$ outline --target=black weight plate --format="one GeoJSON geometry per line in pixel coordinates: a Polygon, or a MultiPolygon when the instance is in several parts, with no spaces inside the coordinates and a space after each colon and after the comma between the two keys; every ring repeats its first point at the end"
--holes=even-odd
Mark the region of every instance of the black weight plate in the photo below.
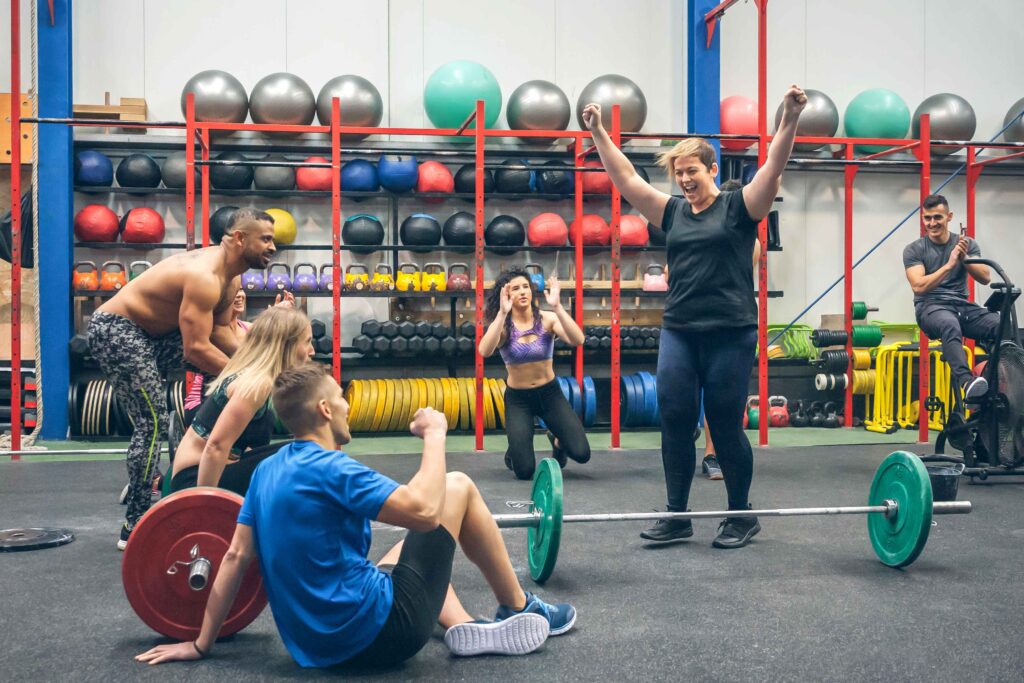
{"type": "Polygon", "coordinates": [[[75,537],[71,530],[52,528],[16,528],[0,530],[0,552],[11,552],[26,551],[56,547],[72,542],[75,537]]]}

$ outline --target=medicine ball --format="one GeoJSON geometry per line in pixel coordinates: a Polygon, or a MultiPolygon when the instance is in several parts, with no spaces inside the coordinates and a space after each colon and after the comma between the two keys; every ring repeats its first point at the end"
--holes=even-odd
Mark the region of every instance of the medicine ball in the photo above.
{"type": "MultiPolygon", "coordinates": [[[[476,220],[473,214],[466,212],[457,212],[447,219],[443,228],[443,236],[445,244],[449,246],[475,247],[476,220]]],[[[458,250],[462,253],[468,253],[472,249],[458,250]]]]}
{"type": "MultiPolygon", "coordinates": [[[[454,191],[460,193],[475,193],[475,164],[464,164],[456,173],[454,179],[454,191]]],[[[490,170],[484,168],[483,173],[483,192],[490,193],[494,191],[494,177],[490,170]]]]}
{"type": "Polygon", "coordinates": [[[565,221],[560,215],[548,212],[540,214],[531,219],[528,225],[528,238],[530,246],[565,246],[568,238],[568,228],[565,221]]]}
{"type": "MultiPolygon", "coordinates": [[[[266,166],[259,166],[254,169],[254,183],[257,190],[291,190],[295,188],[296,178],[296,169],[292,167],[266,166]]],[[[262,161],[285,161],[284,155],[268,155],[262,161]]]]}
{"type": "Polygon", "coordinates": [[[350,192],[377,192],[380,188],[377,169],[370,161],[358,159],[346,163],[340,171],[341,177],[340,181],[342,190],[350,192]]]}
{"type": "MultiPolygon", "coordinates": [[[[536,185],[535,172],[530,170],[507,169],[500,169],[495,172],[495,187],[498,192],[510,194],[527,194],[535,191],[536,185]]],[[[528,166],[527,161],[520,159],[510,159],[503,162],[502,166],[528,166]]]]}
{"type": "Polygon", "coordinates": [[[378,178],[381,185],[388,191],[398,193],[408,192],[415,188],[418,178],[418,163],[415,156],[387,155],[381,155],[378,165],[378,178]]]}
{"type": "Polygon", "coordinates": [[[126,188],[155,188],[160,184],[161,176],[159,167],[154,159],[146,154],[136,154],[125,157],[118,165],[116,173],[116,178],[119,185],[126,188]]]}
{"type": "Polygon", "coordinates": [[[297,225],[295,220],[291,213],[285,210],[278,208],[266,209],[266,213],[272,217],[274,222],[274,242],[278,245],[285,245],[292,244],[296,238],[297,230],[297,225]]]}
{"type": "Polygon", "coordinates": [[[75,235],[78,240],[89,242],[115,242],[119,231],[118,219],[116,214],[106,206],[98,204],[90,204],[81,209],[75,217],[73,222],[75,235]]]}
{"type": "MultiPolygon", "coordinates": [[[[449,193],[454,191],[454,179],[450,171],[445,165],[435,161],[426,161],[419,165],[416,192],[438,192],[449,193]]],[[[443,202],[443,198],[424,198],[424,202],[435,203],[443,202]]]]}
{"type": "Polygon", "coordinates": [[[523,225],[517,218],[507,215],[498,215],[489,223],[484,232],[485,243],[489,246],[496,247],[517,247],[523,245],[526,237],[526,231],[523,225]]]}
{"type": "MultiPolygon", "coordinates": [[[[572,193],[574,189],[574,184],[572,175],[567,171],[545,169],[537,173],[537,179],[539,191],[548,194],[567,195],[572,193]]],[[[566,164],[558,160],[549,160],[543,165],[546,167],[566,167],[566,164]]]]}
{"type": "Polygon", "coordinates": [[[646,222],[639,216],[631,214],[622,214],[620,217],[620,244],[623,246],[646,246],[649,238],[647,226],[646,222]]]}
{"type": "MultiPolygon", "coordinates": [[[[175,189],[184,189],[186,186],[186,155],[182,151],[168,155],[165,159],[161,168],[161,173],[164,185],[168,188],[175,189]]],[[[194,187],[201,187],[201,175],[199,167],[193,167],[193,177],[194,187]]]]}
{"type": "Polygon", "coordinates": [[[83,150],[76,154],[74,162],[74,183],[81,186],[94,187],[108,187],[112,185],[114,176],[112,161],[103,153],[93,150],[83,150]]]}
{"type": "Polygon", "coordinates": [[[159,243],[164,240],[165,228],[162,216],[153,209],[146,207],[138,207],[130,210],[122,217],[119,226],[123,243],[159,243]]]}
{"type": "Polygon", "coordinates": [[[209,225],[210,244],[215,245],[220,243],[231,224],[231,220],[235,211],[240,207],[234,206],[225,206],[218,209],[210,216],[209,225]]]}
{"type": "Polygon", "coordinates": [[[666,242],[666,233],[661,228],[650,223],[647,224],[649,240],[652,246],[665,246],[666,242]]]}
{"type": "MultiPolygon", "coordinates": [[[[611,229],[607,222],[600,216],[595,214],[585,214],[582,218],[582,242],[584,246],[606,246],[610,244],[611,233],[611,229]]],[[[574,236],[576,229],[570,231],[569,236],[571,244],[575,245],[574,236]]],[[[573,226],[575,228],[575,220],[573,226]]]]}
{"type": "MultiPolygon", "coordinates": [[[[320,167],[300,167],[296,169],[295,176],[297,189],[301,191],[331,191],[332,187],[331,182],[331,169],[320,167]]],[[[304,163],[330,163],[329,159],[319,156],[310,156],[304,160],[304,163]]]]}
{"type": "MultiPolygon", "coordinates": [[[[612,189],[612,183],[607,172],[584,172],[582,182],[584,195],[607,195],[611,193],[612,189]]],[[[584,167],[599,168],[604,168],[600,161],[592,160],[584,163],[584,167]]]]}
{"type": "MultiPolygon", "coordinates": [[[[245,165],[212,165],[210,171],[210,181],[212,186],[217,189],[236,190],[242,190],[249,189],[253,180],[253,170],[251,166],[245,165]]],[[[249,161],[242,153],[226,151],[213,158],[217,161],[227,161],[244,162],[249,161]]]]}
{"type": "MultiPolygon", "coordinates": [[[[412,246],[436,246],[440,244],[442,233],[442,229],[438,221],[430,215],[418,213],[407,217],[400,226],[400,238],[403,245],[412,246]]],[[[416,251],[430,251],[428,250],[412,250],[416,251]]]]}
{"type": "MultiPolygon", "coordinates": [[[[357,214],[347,218],[343,225],[341,234],[343,243],[348,246],[363,245],[373,247],[382,245],[385,237],[385,231],[381,222],[377,217],[367,214],[357,214]]],[[[373,252],[372,249],[352,249],[353,253],[367,254],[373,252]]]]}

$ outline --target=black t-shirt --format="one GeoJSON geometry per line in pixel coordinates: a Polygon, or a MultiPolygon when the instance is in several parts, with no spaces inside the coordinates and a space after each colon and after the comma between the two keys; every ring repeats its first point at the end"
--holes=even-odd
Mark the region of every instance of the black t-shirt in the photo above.
{"type": "MultiPolygon", "coordinates": [[[[935,273],[947,262],[958,241],[958,235],[952,234],[945,244],[936,244],[927,237],[922,237],[908,244],[903,251],[903,263],[905,269],[918,265],[924,265],[926,276],[935,273]]],[[[967,271],[963,263],[959,263],[933,290],[914,296],[914,303],[962,302],[967,300],[967,271]]],[[[981,251],[977,242],[964,236],[968,241],[968,257],[981,257],[981,251]]]]}
{"type": "Polygon", "coordinates": [[[743,327],[757,324],[757,309],[752,286],[753,275],[751,255],[757,235],[758,223],[751,218],[744,203],[741,190],[720,193],[709,207],[697,214],[693,213],[688,202],[676,196],[671,197],[665,209],[662,224],[666,239],[670,286],[664,311],[664,327],[684,331],[702,331],[714,329],[743,327]]]}

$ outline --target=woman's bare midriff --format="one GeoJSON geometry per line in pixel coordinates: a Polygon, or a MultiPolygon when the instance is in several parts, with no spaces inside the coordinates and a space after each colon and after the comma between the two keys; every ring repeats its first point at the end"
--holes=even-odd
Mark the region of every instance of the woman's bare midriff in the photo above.
{"type": "Polygon", "coordinates": [[[553,362],[549,359],[533,362],[506,366],[508,374],[507,385],[514,389],[532,389],[551,382],[555,377],[553,370],[553,362]]]}

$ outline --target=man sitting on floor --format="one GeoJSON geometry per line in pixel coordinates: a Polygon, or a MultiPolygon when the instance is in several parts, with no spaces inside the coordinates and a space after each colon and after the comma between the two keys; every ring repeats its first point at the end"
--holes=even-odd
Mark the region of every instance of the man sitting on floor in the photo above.
{"type": "Polygon", "coordinates": [[[965,401],[975,400],[986,394],[988,389],[987,380],[972,375],[963,346],[963,335],[968,336],[984,344],[994,339],[998,331],[999,316],[978,305],[968,301],[967,274],[983,285],[991,282],[988,265],[962,263],[966,257],[981,257],[981,251],[976,241],[963,235],[953,236],[948,229],[952,215],[945,197],[936,194],[926,197],[922,204],[922,216],[926,235],[905,246],[903,259],[906,275],[914,293],[915,315],[920,327],[930,338],[941,338],[944,359],[949,364],[956,385],[962,389],[965,401]]]}
{"type": "Polygon", "coordinates": [[[272,611],[283,642],[297,663],[306,667],[325,667],[343,663],[369,667],[392,666],[412,657],[426,644],[438,620],[446,629],[445,642],[454,655],[525,654],[539,648],[549,635],[569,631],[577,615],[568,604],[549,605],[520,587],[498,527],[473,481],[463,473],[446,473],[445,450],[447,423],[444,415],[428,407],[417,411],[409,430],[424,441],[421,467],[407,484],[401,485],[348,457],[337,448],[350,441],[348,405],[339,386],[320,364],[309,363],[283,372],[275,381],[272,399],[281,421],[297,438],[256,468],[230,546],[214,581],[199,638],[193,642],[157,646],[135,658],[148,663],[202,658],[210,652],[248,566],[257,557],[272,611]],[[499,604],[495,622],[477,622],[462,608],[449,584],[456,540],[489,584],[499,604]],[[392,548],[375,568],[366,558],[371,541],[370,519],[410,529],[404,541],[392,548]]]}

